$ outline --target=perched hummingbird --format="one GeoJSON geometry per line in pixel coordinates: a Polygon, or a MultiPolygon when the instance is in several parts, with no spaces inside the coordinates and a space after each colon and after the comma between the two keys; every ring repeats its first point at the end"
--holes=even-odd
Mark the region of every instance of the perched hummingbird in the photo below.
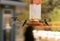
{"type": "Polygon", "coordinates": [[[49,25],[46,20],[45,18],[44,20],[45,24],[48,25],[49,25]]]}

